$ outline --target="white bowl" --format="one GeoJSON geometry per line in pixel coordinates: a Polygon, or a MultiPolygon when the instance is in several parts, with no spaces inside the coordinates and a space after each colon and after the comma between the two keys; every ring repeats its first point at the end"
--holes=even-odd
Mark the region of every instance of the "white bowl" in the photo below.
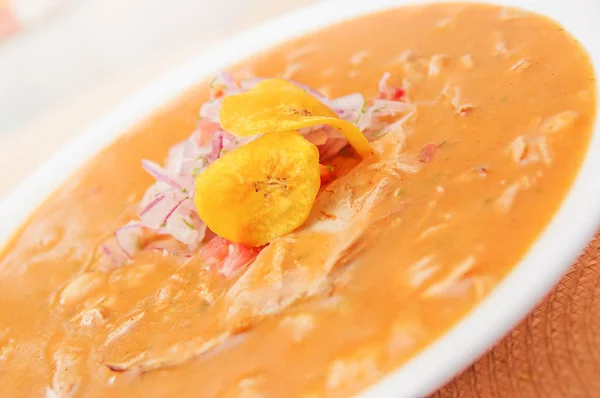
{"type": "MultiPolygon", "coordinates": [[[[432,392],[478,357],[521,319],[559,280],[600,225],[600,129],[596,127],[582,167],[569,193],[551,222],[522,260],[483,302],[444,335],[403,366],[390,374],[363,393],[364,397],[419,397],[432,392]]],[[[0,204],[0,240],[6,242],[32,212],[78,167],[138,121],[146,117],[162,105],[214,72],[282,42],[334,23],[373,11],[419,2],[408,0],[333,0],[312,5],[266,23],[205,52],[192,61],[173,71],[114,109],[115,110],[85,131],[26,180],[0,204]]],[[[600,2],[593,0],[565,1],[561,0],[489,0],[487,2],[518,6],[551,17],[560,23],[584,45],[590,55],[598,73],[600,58],[599,22],[600,2]]]]}

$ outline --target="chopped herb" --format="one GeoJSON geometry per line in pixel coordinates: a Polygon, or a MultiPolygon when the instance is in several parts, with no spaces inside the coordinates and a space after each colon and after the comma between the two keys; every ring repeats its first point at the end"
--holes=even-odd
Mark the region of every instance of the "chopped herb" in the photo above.
{"type": "Polygon", "coordinates": [[[445,139],[444,141],[442,141],[439,145],[438,143],[438,148],[441,148],[442,147],[447,143],[445,139]]]}
{"type": "Polygon", "coordinates": [[[181,192],[183,193],[187,193],[187,188],[182,188],[181,192]]]}
{"type": "Polygon", "coordinates": [[[326,165],[327,170],[331,173],[333,173],[335,168],[334,167],[333,165],[326,165]]]}
{"type": "Polygon", "coordinates": [[[214,88],[214,84],[218,78],[218,76],[215,76],[210,82],[209,84],[210,88],[214,88]]]}
{"type": "Polygon", "coordinates": [[[398,188],[394,193],[395,198],[396,197],[399,197],[407,192],[402,188],[398,188]]]}
{"type": "Polygon", "coordinates": [[[193,224],[186,219],[184,218],[182,218],[183,223],[188,227],[193,230],[195,230],[195,228],[193,224]]]}
{"type": "Polygon", "coordinates": [[[383,130],[383,128],[381,128],[377,130],[373,133],[373,137],[376,137],[380,135],[383,130]]]}
{"type": "Polygon", "coordinates": [[[196,161],[202,161],[202,167],[205,167],[208,163],[208,159],[205,155],[201,155],[196,158],[196,161]]]}
{"type": "Polygon", "coordinates": [[[358,123],[359,120],[361,116],[364,112],[366,108],[367,102],[365,101],[364,100],[363,105],[355,121],[355,124],[358,123]]]}
{"type": "Polygon", "coordinates": [[[200,168],[194,168],[192,171],[192,175],[195,177],[200,171],[200,168]]]}
{"type": "Polygon", "coordinates": [[[205,311],[210,305],[210,304],[207,300],[203,300],[201,304],[200,305],[200,311],[205,311]]]}
{"type": "Polygon", "coordinates": [[[198,115],[197,120],[199,121],[203,119],[204,118],[200,115],[198,115]]]}
{"type": "Polygon", "coordinates": [[[166,222],[164,222],[159,226],[162,228],[166,227],[166,222]]]}

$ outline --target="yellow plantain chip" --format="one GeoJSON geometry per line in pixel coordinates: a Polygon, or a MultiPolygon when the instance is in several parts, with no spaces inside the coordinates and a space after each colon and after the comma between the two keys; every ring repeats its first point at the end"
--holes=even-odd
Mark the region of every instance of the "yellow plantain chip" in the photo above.
{"type": "Polygon", "coordinates": [[[263,135],[257,139],[224,155],[213,163],[197,177],[194,202],[200,216],[210,229],[218,235],[231,241],[249,246],[261,246],[280,236],[290,233],[301,225],[308,217],[320,187],[320,170],[318,149],[296,132],[287,131],[263,135]]]}
{"type": "Polygon", "coordinates": [[[296,130],[306,127],[323,124],[335,127],[346,137],[349,143],[361,156],[366,157],[372,154],[372,149],[368,141],[359,129],[353,124],[338,117],[336,113],[316,98],[301,88],[287,81],[279,79],[267,79],[259,83],[250,90],[242,94],[227,96],[223,100],[219,115],[222,127],[232,134],[243,137],[267,133],[296,130]]]}

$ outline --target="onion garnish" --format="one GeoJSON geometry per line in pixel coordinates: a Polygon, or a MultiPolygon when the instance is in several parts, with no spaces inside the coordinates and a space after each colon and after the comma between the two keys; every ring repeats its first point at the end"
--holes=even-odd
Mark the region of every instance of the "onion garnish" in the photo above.
{"type": "Polygon", "coordinates": [[[167,172],[162,167],[155,163],[145,159],[143,159],[141,165],[142,163],[142,168],[146,171],[158,181],[163,182],[168,185],[174,188],[179,189],[183,189],[183,186],[169,176],[167,172]]]}
{"type": "MultiPolygon", "coordinates": [[[[139,250],[141,246],[142,227],[141,223],[131,222],[115,231],[114,236],[115,234],[116,241],[119,247],[128,258],[132,258],[135,253],[139,250]]],[[[103,246],[103,251],[104,248],[109,249],[103,246]]]]}
{"type": "MultiPolygon", "coordinates": [[[[157,181],[147,189],[139,206],[138,219],[130,222],[114,232],[118,246],[129,260],[140,250],[158,251],[164,255],[191,256],[192,251],[200,245],[206,234],[206,226],[199,216],[193,203],[196,177],[225,153],[247,144],[260,136],[237,137],[222,129],[219,118],[219,112],[224,96],[246,92],[264,79],[256,77],[237,82],[230,72],[221,72],[211,82],[211,99],[205,102],[200,109],[197,127],[190,137],[172,147],[163,166],[149,160],[142,160],[142,168],[157,181]],[[142,248],[142,234],[146,236],[157,235],[161,244],[154,243],[142,248]],[[171,245],[164,238],[183,246],[189,251],[170,249],[171,245]]],[[[370,141],[398,128],[414,113],[415,105],[408,102],[403,89],[389,85],[390,74],[386,72],[378,83],[378,94],[375,100],[367,101],[361,93],[355,93],[332,99],[304,84],[291,81],[332,109],[340,118],[355,124],[370,141]],[[403,116],[395,121],[389,119],[397,115],[403,116]]],[[[218,271],[224,276],[231,276],[247,265],[259,252],[215,236],[202,250],[200,255],[203,259],[208,256],[213,259],[205,259],[206,265],[217,263],[218,271]]],[[[298,130],[304,137],[318,148],[322,163],[336,156],[348,143],[345,137],[336,129],[329,126],[320,125],[298,130]]],[[[101,246],[102,255],[116,259],[116,254],[107,243],[101,246]]],[[[333,173],[326,173],[329,178],[333,173]]]]}

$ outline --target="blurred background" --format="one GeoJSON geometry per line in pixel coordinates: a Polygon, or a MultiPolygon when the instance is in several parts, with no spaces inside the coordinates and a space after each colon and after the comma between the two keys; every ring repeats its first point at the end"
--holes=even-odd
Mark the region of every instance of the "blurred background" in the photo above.
{"type": "Polygon", "coordinates": [[[0,0],[0,198],[74,135],[119,102],[170,69],[193,57],[205,48],[269,18],[318,0],[40,0],[0,0]]]}

